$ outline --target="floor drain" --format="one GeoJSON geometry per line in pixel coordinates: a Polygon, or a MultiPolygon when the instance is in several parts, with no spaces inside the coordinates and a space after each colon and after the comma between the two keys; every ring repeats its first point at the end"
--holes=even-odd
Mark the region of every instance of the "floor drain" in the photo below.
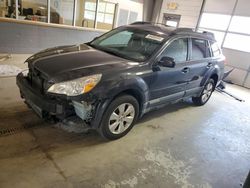
{"type": "Polygon", "coordinates": [[[19,133],[28,129],[35,128],[43,127],[48,125],[49,124],[44,124],[44,122],[40,122],[38,123],[30,124],[26,124],[20,127],[15,127],[5,128],[1,129],[0,127],[0,137],[11,135],[19,133]]]}

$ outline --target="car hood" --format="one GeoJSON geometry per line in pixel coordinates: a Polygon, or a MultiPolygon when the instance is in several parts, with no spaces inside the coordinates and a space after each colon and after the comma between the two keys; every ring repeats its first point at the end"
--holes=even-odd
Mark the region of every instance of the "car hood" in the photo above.
{"type": "Polygon", "coordinates": [[[79,77],[95,74],[109,72],[123,69],[127,67],[132,67],[128,64],[128,60],[121,58],[99,50],[93,48],[85,44],[80,45],[62,46],[47,49],[36,54],[35,54],[25,61],[29,63],[29,68],[33,70],[35,69],[42,73],[48,80],[56,81],[62,81],[72,79],[79,77]]]}

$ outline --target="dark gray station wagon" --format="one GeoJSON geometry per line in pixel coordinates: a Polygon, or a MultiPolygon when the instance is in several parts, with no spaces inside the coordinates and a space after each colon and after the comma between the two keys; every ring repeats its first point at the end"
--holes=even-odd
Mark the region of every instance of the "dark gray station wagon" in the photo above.
{"type": "Polygon", "coordinates": [[[42,118],[65,122],[73,122],[81,125],[89,129],[95,129],[104,137],[108,139],[117,139],[127,134],[131,129],[138,118],[149,111],[186,98],[192,98],[195,105],[204,105],[209,99],[216,86],[221,80],[224,73],[224,62],[225,58],[211,33],[198,33],[186,28],[173,29],[162,25],[142,22],[138,22],[133,24],[117,28],[101,36],[86,44],[63,46],[47,49],[35,54],[26,60],[30,71],[21,73],[17,77],[17,84],[20,89],[21,96],[25,99],[26,104],[30,107],[42,118]]]}

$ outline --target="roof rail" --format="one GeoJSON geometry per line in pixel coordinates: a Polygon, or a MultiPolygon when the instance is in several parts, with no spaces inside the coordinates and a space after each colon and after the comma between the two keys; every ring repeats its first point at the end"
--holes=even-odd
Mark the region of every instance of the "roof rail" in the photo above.
{"type": "Polygon", "coordinates": [[[152,22],[138,21],[136,22],[134,22],[129,25],[141,25],[148,24],[152,24],[152,22]]]}
{"type": "Polygon", "coordinates": [[[150,22],[140,21],[136,21],[138,22],[134,22],[129,25],[144,25],[148,24],[149,25],[161,25],[167,27],[171,27],[167,25],[162,23],[150,22]]]}
{"type": "Polygon", "coordinates": [[[178,28],[174,30],[173,31],[174,34],[185,33],[189,32],[193,32],[195,31],[191,28],[178,28]]]}

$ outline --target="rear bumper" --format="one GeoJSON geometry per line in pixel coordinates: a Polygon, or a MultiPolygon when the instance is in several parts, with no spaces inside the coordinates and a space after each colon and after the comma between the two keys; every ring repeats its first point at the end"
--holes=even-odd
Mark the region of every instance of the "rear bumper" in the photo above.
{"type": "Polygon", "coordinates": [[[65,118],[65,117],[71,113],[72,113],[73,108],[69,105],[66,103],[61,102],[47,98],[39,93],[31,87],[31,86],[28,82],[28,80],[24,77],[22,73],[19,73],[16,79],[17,86],[19,87],[20,91],[21,97],[25,99],[25,101],[40,117],[44,118],[49,115],[52,115],[65,118]]]}

